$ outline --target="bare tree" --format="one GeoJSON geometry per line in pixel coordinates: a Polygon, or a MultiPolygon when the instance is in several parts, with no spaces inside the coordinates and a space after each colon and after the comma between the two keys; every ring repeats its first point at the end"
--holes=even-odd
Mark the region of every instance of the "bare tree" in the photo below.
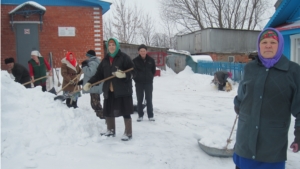
{"type": "Polygon", "coordinates": [[[136,37],[141,26],[141,11],[138,10],[136,5],[132,8],[127,7],[126,4],[126,0],[118,0],[120,1],[115,0],[114,2],[116,10],[116,11],[113,12],[113,24],[114,28],[116,28],[114,33],[120,41],[120,42],[127,43],[132,43],[136,41],[136,37]]]}
{"type": "Polygon", "coordinates": [[[162,33],[155,33],[152,41],[152,45],[155,46],[160,47],[164,47],[169,48],[170,46],[169,42],[169,38],[166,34],[162,33]]]}
{"type": "Polygon", "coordinates": [[[268,0],[160,0],[161,8],[161,14],[168,18],[172,22],[180,25],[190,32],[207,28],[208,27],[240,29],[246,29],[251,30],[255,29],[258,23],[262,21],[262,17],[265,11],[270,5],[268,0]]]}
{"type": "Polygon", "coordinates": [[[154,21],[153,21],[152,17],[148,14],[147,14],[143,17],[141,26],[140,30],[140,34],[142,38],[142,43],[143,43],[148,46],[150,46],[155,33],[154,21]]]}
{"type": "Polygon", "coordinates": [[[111,19],[107,18],[109,19],[105,19],[103,24],[104,26],[104,31],[103,36],[104,34],[104,40],[106,40],[112,37],[114,37],[113,29],[113,25],[112,24],[111,19]]]}

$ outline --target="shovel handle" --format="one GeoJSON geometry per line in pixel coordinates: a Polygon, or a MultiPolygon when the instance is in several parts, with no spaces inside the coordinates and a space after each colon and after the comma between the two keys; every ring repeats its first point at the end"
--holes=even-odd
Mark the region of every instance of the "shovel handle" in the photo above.
{"type": "MultiPolygon", "coordinates": [[[[43,79],[48,77],[49,76],[44,76],[36,79],[35,78],[33,82],[43,79]]],[[[22,85],[26,85],[32,83],[32,81],[28,81],[28,82],[22,84],[22,85]]]]}
{"type": "MultiPolygon", "coordinates": [[[[69,85],[72,84],[70,82],[67,84],[61,89],[57,92],[57,94],[62,91],[69,85]]],[[[77,75],[74,79],[71,80],[74,81],[82,75],[82,71],[81,73],[77,75]]]]}
{"type": "Polygon", "coordinates": [[[236,115],[236,116],[231,132],[229,138],[227,140],[227,144],[225,148],[227,151],[228,146],[231,141],[232,140],[230,140],[235,126],[239,115],[236,115]]]}
{"type": "MultiPolygon", "coordinates": [[[[99,81],[92,84],[91,87],[92,87],[101,83],[108,80],[113,78],[117,76],[114,75],[109,77],[108,77],[99,81]]],[[[122,72],[126,73],[133,70],[135,68],[131,68],[129,69],[128,69],[122,72]]],[[[84,90],[82,89],[84,88],[80,89],[76,91],[72,92],[72,94],[76,93],[82,90],[84,90]]]]}

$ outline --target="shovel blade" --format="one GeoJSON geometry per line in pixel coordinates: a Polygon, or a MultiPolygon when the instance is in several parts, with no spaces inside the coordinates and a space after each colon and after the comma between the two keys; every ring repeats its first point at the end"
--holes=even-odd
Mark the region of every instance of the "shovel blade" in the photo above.
{"type": "Polygon", "coordinates": [[[59,95],[55,97],[54,96],[54,100],[58,100],[62,101],[62,102],[66,99],[64,95],[59,95]]]}

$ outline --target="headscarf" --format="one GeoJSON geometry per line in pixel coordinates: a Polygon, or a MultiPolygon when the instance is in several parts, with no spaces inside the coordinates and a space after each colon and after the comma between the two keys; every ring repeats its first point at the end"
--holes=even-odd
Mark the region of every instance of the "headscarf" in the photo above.
{"type": "Polygon", "coordinates": [[[107,50],[110,57],[114,58],[118,52],[120,48],[120,46],[118,40],[114,38],[109,38],[106,45],[107,46],[107,50]],[[114,53],[110,53],[108,49],[109,43],[110,41],[114,41],[115,45],[116,45],[116,49],[115,49],[114,53]]]}
{"type": "Polygon", "coordinates": [[[259,34],[257,42],[258,55],[260,60],[265,67],[268,68],[272,67],[278,62],[281,57],[283,53],[284,45],[284,40],[282,35],[280,32],[273,28],[266,28],[259,34]],[[260,50],[260,41],[266,38],[271,38],[276,39],[276,35],[277,34],[278,40],[278,48],[276,53],[274,57],[272,58],[265,58],[261,55],[260,50]]]}
{"type": "Polygon", "coordinates": [[[66,60],[70,62],[75,68],[76,66],[77,60],[76,62],[75,55],[71,52],[67,52],[66,56],[66,60]],[[70,60],[70,54],[74,55],[73,56],[73,60],[70,60]]]}

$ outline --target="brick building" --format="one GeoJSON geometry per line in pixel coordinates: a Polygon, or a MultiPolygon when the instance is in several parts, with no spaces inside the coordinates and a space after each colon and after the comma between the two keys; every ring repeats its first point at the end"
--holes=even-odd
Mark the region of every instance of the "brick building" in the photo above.
{"type": "Polygon", "coordinates": [[[102,15],[110,9],[111,3],[99,0],[37,0],[33,1],[17,0],[1,0],[1,69],[6,70],[4,59],[8,57],[14,57],[16,61],[28,67],[27,62],[30,58],[30,52],[34,49],[39,50],[42,56],[44,56],[48,60],[51,53],[55,67],[60,67],[61,62],[60,61],[64,56],[66,51],[72,51],[80,64],[85,58],[85,53],[90,49],[95,49],[97,57],[104,57],[103,38],[103,24],[102,15]]]}

